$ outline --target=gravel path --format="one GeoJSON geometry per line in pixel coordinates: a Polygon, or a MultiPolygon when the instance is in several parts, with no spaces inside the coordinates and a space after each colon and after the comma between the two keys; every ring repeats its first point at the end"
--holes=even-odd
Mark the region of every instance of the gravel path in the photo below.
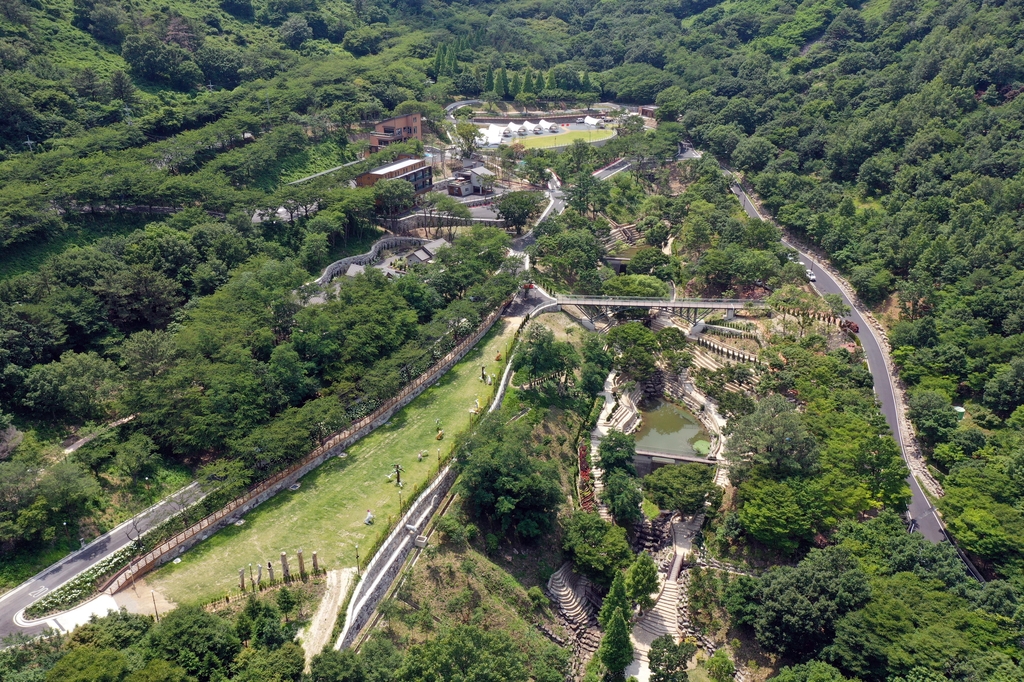
{"type": "Polygon", "coordinates": [[[331,637],[341,604],[350,587],[355,571],[354,567],[337,570],[331,570],[327,572],[327,589],[312,619],[308,630],[301,639],[306,659],[306,672],[308,673],[311,660],[314,656],[322,651],[327,644],[331,642],[331,637]]]}

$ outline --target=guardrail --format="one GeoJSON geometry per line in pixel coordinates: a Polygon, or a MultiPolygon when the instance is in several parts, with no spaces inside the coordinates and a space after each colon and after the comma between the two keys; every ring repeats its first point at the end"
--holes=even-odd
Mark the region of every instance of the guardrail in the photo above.
{"type": "Polygon", "coordinates": [[[762,308],[768,306],[765,301],[749,299],[704,299],[694,298],[670,299],[637,297],[594,296],[557,294],[555,298],[559,304],[570,305],[617,306],[627,306],[657,308],[692,308],[725,309],[762,308]]]}
{"type": "Polygon", "coordinates": [[[512,300],[508,299],[494,310],[484,321],[474,334],[464,340],[431,368],[370,414],[358,420],[345,429],[333,435],[301,460],[257,485],[244,495],[231,501],[222,508],[163,543],[142,557],[131,562],[101,585],[100,591],[114,594],[130,582],[168,560],[171,552],[187,543],[205,530],[218,528],[237,511],[253,502],[260,503],[259,496],[268,494],[267,499],[277,492],[272,489],[297,474],[303,475],[317,464],[317,458],[325,458],[334,448],[345,447],[386,421],[394,411],[405,405],[433,383],[465,355],[494,325],[512,300]]]}

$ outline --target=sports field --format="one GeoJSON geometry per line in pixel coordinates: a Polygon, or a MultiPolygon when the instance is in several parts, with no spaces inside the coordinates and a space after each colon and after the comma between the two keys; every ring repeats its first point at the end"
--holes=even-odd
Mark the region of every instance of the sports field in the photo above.
{"type": "Polygon", "coordinates": [[[588,142],[597,141],[610,138],[615,134],[614,130],[608,129],[597,129],[593,130],[571,130],[567,132],[555,134],[532,135],[518,138],[526,148],[541,148],[567,146],[577,139],[581,139],[588,142]]]}
{"type": "Polygon", "coordinates": [[[330,569],[355,565],[358,542],[362,558],[379,533],[387,530],[389,516],[396,516],[399,506],[398,487],[387,478],[396,462],[402,465],[404,490],[410,492],[436,470],[438,445],[444,455],[457,434],[469,425],[475,398],[485,410],[494,388],[480,381],[481,366],[500,381],[507,347],[518,323],[499,320],[486,337],[436,384],[395,415],[390,421],[348,449],[346,458],[333,458],[303,478],[299,491],[283,491],[245,516],[243,526],[230,526],[184,554],[180,564],[168,564],[152,574],[147,581],[159,593],[177,603],[215,598],[237,588],[238,570],[252,563],[272,561],[278,572],[280,551],[288,552],[292,570],[296,570],[295,551],[303,548],[308,567],[312,551],[317,551],[323,565],[330,569]],[[377,524],[368,527],[363,523],[368,508],[377,516],[377,524]],[[447,436],[441,441],[435,440],[437,418],[447,436]],[[421,450],[427,453],[422,462],[417,459],[421,450]],[[494,359],[500,350],[502,361],[494,359]]]}

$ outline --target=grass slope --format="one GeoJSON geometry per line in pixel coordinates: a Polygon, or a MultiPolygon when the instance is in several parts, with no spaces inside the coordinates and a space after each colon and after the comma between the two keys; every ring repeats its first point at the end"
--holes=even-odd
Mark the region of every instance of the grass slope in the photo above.
{"type": "Polygon", "coordinates": [[[302,479],[302,487],[297,492],[282,492],[246,516],[244,526],[230,526],[185,554],[180,564],[168,564],[153,575],[149,583],[168,598],[179,603],[223,596],[237,586],[237,570],[251,562],[278,561],[281,550],[293,557],[296,550],[302,548],[308,558],[314,550],[328,568],[355,565],[357,542],[366,551],[378,534],[387,531],[388,518],[397,515],[399,504],[397,487],[386,478],[396,461],[405,469],[402,479],[408,492],[436,471],[438,445],[444,454],[456,435],[470,424],[470,410],[478,397],[484,407],[493,390],[479,381],[481,365],[491,374],[501,375],[508,344],[515,333],[515,325],[500,320],[481,343],[435,385],[394,416],[390,422],[348,449],[348,458],[331,460],[302,479]],[[435,422],[439,417],[447,437],[442,441],[435,441],[435,422]],[[374,527],[362,524],[368,507],[379,518],[374,527]],[[418,452],[429,451],[423,462],[416,461],[418,452]],[[494,360],[500,350],[503,361],[494,360]]]}
{"type": "Polygon", "coordinates": [[[59,254],[74,246],[86,246],[104,237],[129,234],[139,229],[143,229],[148,223],[166,219],[167,215],[157,214],[106,214],[100,213],[95,215],[87,214],[64,217],[69,229],[46,240],[35,239],[27,242],[20,242],[2,248],[0,260],[0,280],[20,274],[37,270],[49,257],[59,254]]]}

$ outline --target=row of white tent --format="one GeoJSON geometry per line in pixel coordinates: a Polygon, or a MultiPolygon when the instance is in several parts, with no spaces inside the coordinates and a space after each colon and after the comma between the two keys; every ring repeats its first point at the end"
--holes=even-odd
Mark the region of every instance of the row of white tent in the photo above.
{"type": "Polygon", "coordinates": [[[507,136],[515,134],[523,134],[532,133],[539,134],[546,131],[553,132],[558,132],[559,129],[558,124],[548,122],[542,119],[537,125],[527,121],[520,125],[510,122],[504,129],[503,134],[507,136]]]}
{"type": "Polygon", "coordinates": [[[520,125],[512,122],[503,127],[492,123],[485,129],[481,129],[480,136],[481,144],[500,144],[503,137],[509,137],[517,134],[524,135],[531,133],[540,134],[546,131],[554,133],[559,131],[558,123],[552,123],[542,119],[536,124],[527,121],[520,125]]]}

